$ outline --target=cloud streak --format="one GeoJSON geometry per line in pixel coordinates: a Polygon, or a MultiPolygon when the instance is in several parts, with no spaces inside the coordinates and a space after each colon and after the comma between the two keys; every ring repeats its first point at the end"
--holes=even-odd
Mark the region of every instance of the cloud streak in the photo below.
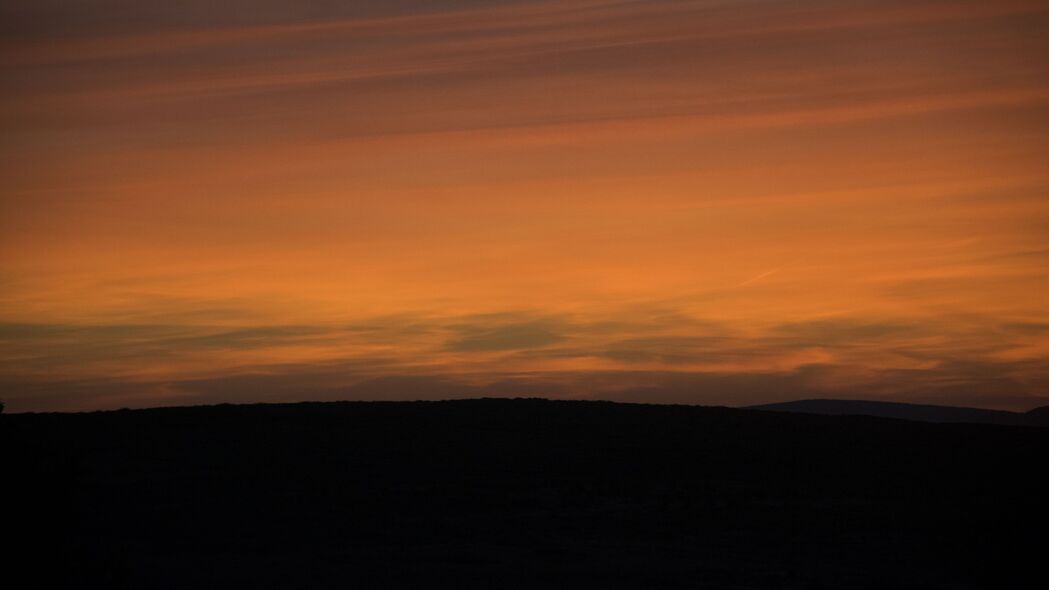
{"type": "Polygon", "coordinates": [[[368,397],[510,394],[743,404],[814,394],[964,402],[1023,409],[1045,396],[1047,262],[1049,109],[1049,14],[1043,2],[952,0],[834,2],[762,0],[345,2],[323,8],[279,0],[182,3],[177,11],[155,2],[49,0],[1,8],[0,75],[0,368],[13,409],[106,407],[224,400],[368,397]]]}
{"type": "MultiPolygon", "coordinates": [[[[79,409],[143,405],[257,400],[286,401],[313,399],[431,399],[485,395],[546,395],[565,398],[643,400],[658,402],[745,405],[802,397],[859,395],[879,399],[911,399],[1021,409],[1042,403],[1049,380],[1049,364],[1035,354],[1008,355],[1021,342],[1043,342],[1049,331],[1040,324],[999,324],[990,318],[959,323],[957,318],[896,323],[844,317],[771,325],[755,334],[728,322],[680,319],[668,324],[655,312],[645,321],[515,312],[485,316],[401,318],[400,326],[384,318],[352,325],[222,327],[175,325],[97,325],[91,326],[11,324],[0,326],[0,356],[11,409],[79,409]]],[[[636,310],[624,317],[640,317],[636,310]]]]}

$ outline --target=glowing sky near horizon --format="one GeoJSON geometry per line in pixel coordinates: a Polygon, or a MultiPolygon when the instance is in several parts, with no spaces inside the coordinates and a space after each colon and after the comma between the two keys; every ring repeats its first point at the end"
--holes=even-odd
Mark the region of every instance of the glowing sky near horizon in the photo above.
{"type": "Polygon", "coordinates": [[[1049,7],[1044,1],[909,0],[397,1],[384,2],[46,0],[0,4],[0,390],[9,410],[74,410],[228,402],[517,396],[740,405],[813,397],[859,398],[1015,409],[1049,405],[1049,7]]]}

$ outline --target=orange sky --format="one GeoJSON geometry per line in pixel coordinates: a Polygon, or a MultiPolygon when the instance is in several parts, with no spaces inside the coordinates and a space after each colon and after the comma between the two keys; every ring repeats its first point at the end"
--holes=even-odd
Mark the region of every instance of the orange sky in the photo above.
{"type": "Polygon", "coordinates": [[[738,405],[811,397],[863,398],[1014,409],[1049,404],[1049,27],[1049,4],[1028,0],[440,1],[345,2],[325,9],[289,0],[158,2],[45,0],[0,8],[0,377],[8,410],[74,410],[206,403],[319,399],[412,399],[499,395],[738,405]]]}

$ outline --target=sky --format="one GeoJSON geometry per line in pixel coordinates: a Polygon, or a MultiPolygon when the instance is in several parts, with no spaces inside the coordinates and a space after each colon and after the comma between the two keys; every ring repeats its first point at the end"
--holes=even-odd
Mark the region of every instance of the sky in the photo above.
{"type": "Polygon", "coordinates": [[[501,396],[740,406],[815,397],[868,399],[1022,410],[1049,403],[1049,34],[1049,6],[1042,0],[455,0],[317,1],[1,0],[0,22],[0,395],[10,411],[68,411],[197,404],[353,399],[432,399],[501,396]]]}

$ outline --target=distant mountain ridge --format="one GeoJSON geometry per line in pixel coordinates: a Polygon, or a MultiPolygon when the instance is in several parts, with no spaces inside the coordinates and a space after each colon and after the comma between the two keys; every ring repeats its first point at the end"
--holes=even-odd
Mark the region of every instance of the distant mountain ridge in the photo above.
{"type": "Polygon", "coordinates": [[[976,423],[1049,427],[1049,406],[1035,408],[1027,412],[1015,412],[964,407],[929,405],[863,400],[831,399],[808,399],[788,402],[750,406],[746,409],[827,415],[858,415],[902,419],[926,422],[953,423],[976,423]]]}

